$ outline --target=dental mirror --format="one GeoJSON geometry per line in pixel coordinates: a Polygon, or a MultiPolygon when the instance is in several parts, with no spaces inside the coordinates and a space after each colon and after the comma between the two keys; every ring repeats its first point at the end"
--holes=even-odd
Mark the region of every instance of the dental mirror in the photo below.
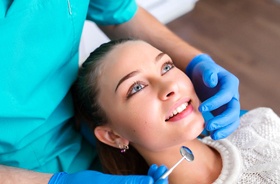
{"type": "Polygon", "coordinates": [[[182,156],[182,157],[176,164],[162,175],[158,180],[160,179],[164,179],[171,174],[172,171],[185,159],[190,162],[194,160],[194,156],[192,152],[188,147],[183,146],[180,148],[180,152],[182,156]]]}
{"type": "Polygon", "coordinates": [[[194,156],[192,152],[188,147],[183,146],[180,148],[180,152],[182,156],[183,157],[188,161],[190,162],[194,160],[194,156]]]}

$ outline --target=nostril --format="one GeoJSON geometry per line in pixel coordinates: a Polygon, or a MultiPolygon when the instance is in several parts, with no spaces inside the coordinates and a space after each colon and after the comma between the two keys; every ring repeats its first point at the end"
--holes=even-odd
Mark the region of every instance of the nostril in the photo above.
{"type": "Polygon", "coordinates": [[[169,97],[173,95],[174,93],[175,92],[171,92],[169,93],[165,96],[169,97]]]}

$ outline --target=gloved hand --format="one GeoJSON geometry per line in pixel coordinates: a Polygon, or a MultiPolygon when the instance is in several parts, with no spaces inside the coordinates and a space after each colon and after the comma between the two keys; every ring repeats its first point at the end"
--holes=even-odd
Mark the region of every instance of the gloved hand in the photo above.
{"type": "Polygon", "coordinates": [[[232,74],[220,66],[215,63],[209,55],[205,54],[200,54],[194,57],[186,69],[186,74],[189,76],[193,83],[198,96],[202,102],[199,109],[202,113],[204,112],[211,111],[214,117],[206,122],[206,130],[210,132],[211,137],[215,140],[224,138],[231,134],[239,125],[239,121],[240,107],[238,87],[239,85],[239,80],[232,74]]]}
{"type": "Polygon", "coordinates": [[[154,164],[150,166],[148,173],[149,176],[153,177],[153,178],[155,182],[155,184],[168,184],[168,177],[167,177],[164,179],[158,179],[168,170],[166,166],[163,165],[159,167],[155,164],[154,164]]]}
{"type": "Polygon", "coordinates": [[[148,176],[132,175],[122,176],[124,175],[115,175],[105,174],[95,171],[86,170],[71,174],[67,174],[66,172],[62,172],[54,174],[51,178],[48,184],[81,184],[79,183],[86,184],[122,184],[126,183],[133,184],[168,184],[168,181],[166,177],[166,179],[162,179],[158,181],[156,180],[168,169],[164,166],[157,167],[156,165],[152,165],[149,170],[148,172],[148,176]]]}

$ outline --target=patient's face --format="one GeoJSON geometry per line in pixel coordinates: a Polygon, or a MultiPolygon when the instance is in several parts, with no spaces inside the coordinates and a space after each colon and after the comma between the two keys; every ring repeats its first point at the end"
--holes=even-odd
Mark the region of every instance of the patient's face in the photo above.
{"type": "Polygon", "coordinates": [[[137,149],[147,149],[155,151],[160,151],[174,145],[185,143],[186,141],[196,139],[204,127],[204,121],[201,114],[198,110],[199,100],[189,79],[183,72],[174,66],[170,57],[145,42],[139,41],[130,41],[116,47],[105,57],[104,64],[100,78],[100,97],[99,101],[109,118],[109,125],[122,136],[128,139],[133,146],[137,149]]]}

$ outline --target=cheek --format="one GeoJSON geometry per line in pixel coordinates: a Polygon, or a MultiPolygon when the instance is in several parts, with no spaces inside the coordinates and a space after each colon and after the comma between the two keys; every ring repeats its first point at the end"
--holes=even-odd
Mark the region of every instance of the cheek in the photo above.
{"type": "MultiPolygon", "coordinates": [[[[160,110],[159,103],[149,96],[148,96],[144,98],[138,98],[141,99],[141,104],[140,102],[136,102],[136,98],[134,102],[130,104],[138,104],[131,107],[130,105],[129,105],[123,108],[126,109],[126,114],[125,114],[121,117],[119,117],[119,122],[120,127],[119,130],[122,135],[126,138],[133,144],[141,145],[145,145],[152,140],[155,140],[156,136],[156,131],[162,123],[160,119],[162,119],[161,113],[160,110]]],[[[123,110],[119,109],[119,113],[123,112],[121,111],[123,110]]]]}
{"type": "Polygon", "coordinates": [[[131,121],[131,126],[135,129],[133,132],[140,137],[144,135],[152,130],[153,130],[159,125],[157,125],[160,119],[160,109],[161,109],[155,99],[150,97],[151,96],[148,96],[144,98],[141,98],[141,102],[134,104],[138,104],[132,107],[128,107],[125,109],[129,109],[126,118],[131,121]]]}

